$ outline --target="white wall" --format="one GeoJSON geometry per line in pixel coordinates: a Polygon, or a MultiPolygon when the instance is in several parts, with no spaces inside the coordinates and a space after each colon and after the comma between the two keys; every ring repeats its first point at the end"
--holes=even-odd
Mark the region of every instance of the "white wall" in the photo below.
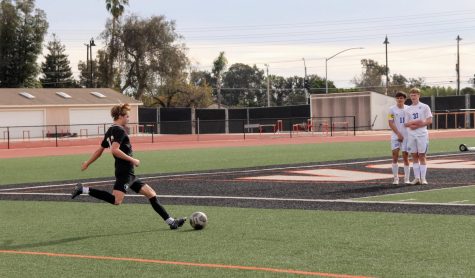
{"type": "Polygon", "coordinates": [[[25,138],[43,137],[44,128],[42,126],[45,122],[45,110],[2,110],[0,113],[0,139],[6,139],[7,135],[6,133],[7,129],[3,127],[9,127],[9,133],[10,139],[20,139],[25,138]]]}
{"type": "Polygon", "coordinates": [[[388,120],[387,116],[389,111],[389,107],[395,104],[396,102],[394,98],[388,96],[373,92],[371,92],[371,123],[375,122],[371,129],[376,130],[389,129],[388,120]]]}
{"type": "Polygon", "coordinates": [[[110,108],[71,108],[69,109],[70,125],[71,125],[70,130],[71,133],[76,133],[80,136],[86,136],[86,132],[88,136],[95,135],[99,135],[104,134],[104,124],[106,124],[106,130],[113,121],[110,112],[110,108]]]}

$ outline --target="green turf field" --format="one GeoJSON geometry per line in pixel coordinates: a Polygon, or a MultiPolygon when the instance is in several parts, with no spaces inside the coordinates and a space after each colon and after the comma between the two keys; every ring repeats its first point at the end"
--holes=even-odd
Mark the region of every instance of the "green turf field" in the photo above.
{"type": "Polygon", "coordinates": [[[453,188],[448,188],[417,192],[406,193],[383,196],[370,197],[364,198],[354,199],[356,200],[367,201],[381,201],[404,202],[411,202],[434,203],[442,203],[465,204],[475,204],[475,185],[470,186],[461,187],[453,188]]]}
{"type": "MultiPolygon", "coordinates": [[[[390,156],[389,141],[376,142],[339,143],[265,146],[178,150],[137,152],[134,156],[141,160],[141,166],[135,170],[137,174],[145,174],[179,172],[218,169],[241,168],[257,166],[341,160],[369,158],[390,156]]],[[[87,160],[90,155],[75,155],[46,157],[5,159],[0,165],[1,176],[0,185],[22,183],[53,181],[102,177],[113,177],[113,157],[106,151],[87,171],[81,173],[80,168],[82,161],[87,160]]],[[[431,141],[429,153],[452,152],[458,151],[461,139],[440,139],[431,141]]],[[[470,145],[475,145],[475,138],[471,139],[464,138],[463,143],[470,145]]]]}
{"type": "MultiPolygon", "coordinates": [[[[125,204],[118,207],[100,203],[0,201],[0,250],[13,250],[157,260],[167,261],[256,267],[300,271],[380,277],[473,277],[475,272],[474,247],[475,243],[474,216],[467,216],[357,212],[338,212],[303,210],[252,209],[213,207],[166,206],[175,215],[188,215],[197,210],[205,211],[211,221],[204,231],[193,231],[187,222],[184,229],[172,231],[157,217],[149,205],[125,204]]],[[[142,166],[137,169],[139,174],[176,172],[353,159],[389,156],[389,142],[351,143],[275,146],[238,148],[138,152],[135,156],[142,160],[142,166]]],[[[170,264],[13,254],[0,253],[0,277],[248,277],[300,277],[295,274],[273,272],[253,269],[249,270],[170,264]]],[[[106,154],[85,172],[79,172],[80,163],[89,156],[84,155],[38,158],[4,159],[0,165],[1,184],[67,180],[79,178],[110,177],[114,173],[111,155],[106,154]]],[[[430,202],[450,202],[452,193],[456,199],[473,193],[469,187],[446,191],[418,193],[422,196],[406,196],[430,202]]],[[[456,152],[460,139],[431,140],[430,153],[456,152]]],[[[475,139],[464,139],[464,143],[475,146],[475,139]]],[[[381,198],[407,198],[394,195],[381,198]]]]}
{"type": "MultiPolygon", "coordinates": [[[[2,222],[0,249],[8,249],[102,256],[106,256],[245,266],[382,277],[471,277],[475,268],[473,257],[473,244],[475,240],[473,217],[382,213],[337,212],[199,207],[207,212],[211,223],[204,231],[193,231],[187,224],[183,230],[172,231],[159,220],[150,222],[156,216],[148,205],[130,204],[116,207],[105,204],[1,201],[0,206],[2,222]]],[[[0,272],[3,277],[235,277],[297,277],[294,275],[253,270],[218,269],[213,268],[132,262],[122,262],[88,259],[9,254],[0,254],[0,272]]],[[[176,214],[186,214],[199,208],[186,206],[168,206],[176,214]]]]}

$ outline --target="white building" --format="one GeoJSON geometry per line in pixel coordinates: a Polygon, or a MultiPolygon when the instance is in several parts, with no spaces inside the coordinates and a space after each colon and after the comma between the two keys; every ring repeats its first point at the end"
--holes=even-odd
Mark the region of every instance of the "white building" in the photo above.
{"type": "Polygon", "coordinates": [[[113,122],[110,113],[112,106],[123,103],[131,104],[130,123],[138,123],[138,108],[142,103],[111,89],[103,88],[58,88],[48,89],[26,88],[2,88],[0,92],[0,133],[0,138],[7,136],[7,126],[10,139],[26,137],[33,138],[52,136],[56,134],[68,134],[81,136],[103,134],[105,126],[113,122]]]}
{"type": "MultiPolygon", "coordinates": [[[[389,107],[395,104],[395,99],[375,92],[354,92],[350,93],[324,94],[317,94],[311,95],[311,114],[312,118],[327,117],[342,117],[340,118],[335,118],[335,121],[350,121],[354,115],[355,119],[355,127],[361,130],[378,130],[389,129],[387,114],[388,116],[389,107]]],[[[347,123],[351,126],[353,126],[352,122],[347,123]]]]}

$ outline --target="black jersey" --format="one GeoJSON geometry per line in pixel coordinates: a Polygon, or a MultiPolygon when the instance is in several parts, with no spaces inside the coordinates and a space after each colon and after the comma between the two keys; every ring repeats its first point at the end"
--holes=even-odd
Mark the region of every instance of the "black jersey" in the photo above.
{"type": "MultiPolygon", "coordinates": [[[[112,125],[107,131],[104,136],[104,138],[101,144],[102,148],[110,148],[113,142],[119,143],[120,145],[119,149],[129,156],[133,156],[132,148],[129,137],[128,137],[127,133],[123,127],[119,125],[112,125]]],[[[116,176],[121,175],[134,174],[134,168],[132,163],[128,161],[118,158],[114,156],[115,160],[115,168],[116,176]]]]}

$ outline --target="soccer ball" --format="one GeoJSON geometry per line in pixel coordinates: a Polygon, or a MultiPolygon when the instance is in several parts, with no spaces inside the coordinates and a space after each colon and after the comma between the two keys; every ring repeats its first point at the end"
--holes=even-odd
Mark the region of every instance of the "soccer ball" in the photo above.
{"type": "Polygon", "coordinates": [[[204,228],[207,224],[208,220],[206,214],[202,212],[194,212],[190,217],[190,225],[196,230],[200,230],[204,228]]]}

